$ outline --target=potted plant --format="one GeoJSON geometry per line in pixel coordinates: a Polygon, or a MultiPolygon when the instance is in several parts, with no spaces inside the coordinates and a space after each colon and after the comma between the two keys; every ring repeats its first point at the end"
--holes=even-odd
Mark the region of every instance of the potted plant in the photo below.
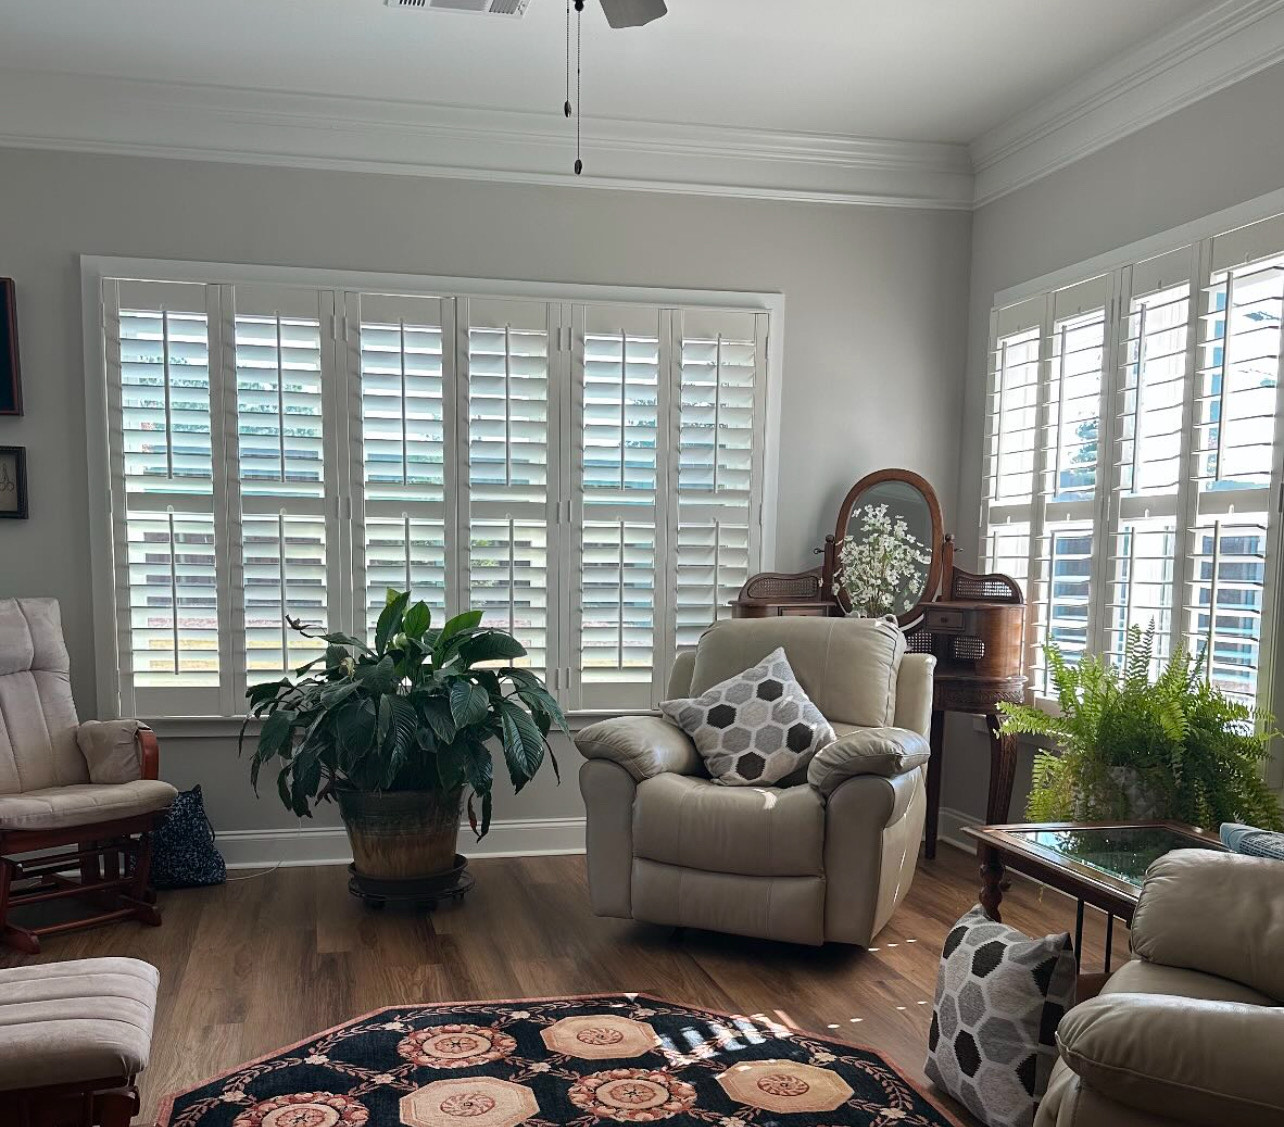
{"type": "Polygon", "coordinates": [[[1130,629],[1121,668],[1094,654],[1071,666],[1053,643],[1044,648],[1056,693],[1059,715],[1031,706],[1002,703],[1003,731],[1045,738],[1055,750],[1038,753],[1026,816],[1033,821],[1099,821],[1172,819],[1216,831],[1223,821],[1241,821],[1268,828],[1284,828],[1280,804],[1260,772],[1276,732],[1273,718],[1232,698],[1210,684],[1201,671],[1203,663],[1180,646],[1152,682],[1155,627],[1130,629]]]}
{"type": "Polygon", "coordinates": [[[288,677],[249,688],[250,717],[263,720],[250,770],[256,792],[261,769],[275,762],[280,800],[298,816],[310,816],[316,803],[336,799],[352,846],[355,879],[368,882],[425,882],[463,868],[454,850],[465,790],[469,823],[480,841],[492,822],[493,753],[500,750],[515,792],[521,790],[539,770],[546,753],[558,771],[547,737],[554,725],[568,732],[562,712],[537,675],[511,664],[527,652],[511,634],[481,626],[482,611],[466,611],[434,629],[430,609],[422,601],[410,606],[408,593],[390,591],[371,645],[341,633],[323,633],[287,618],[291,629],[326,642],[326,653],[288,677]]]}

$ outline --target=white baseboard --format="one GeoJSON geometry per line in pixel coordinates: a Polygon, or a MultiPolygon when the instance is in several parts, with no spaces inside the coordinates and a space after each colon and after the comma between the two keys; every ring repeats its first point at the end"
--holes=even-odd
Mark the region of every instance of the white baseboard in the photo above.
{"type": "Polygon", "coordinates": [[[983,819],[951,807],[943,806],[939,810],[938,839],[969,853],[975,853],[976,842],[962,832],[964,826],[975,826],[983,823],[983,819]]]}
{"type": "MultiPolygon", "coordinates": [[[[341,827],[301,827],[286,829],[225,831],[218,834],[217,844],[230,869],[258,868],[277,865],[284,867],[349,864],[352,857],[346,833],[341,827]]],[[[465,826],[460,833],[458,850],[471,859],[576,854],[585,852],[585,818],[563,818],[497,820],[480,843],[465,826]]]]}

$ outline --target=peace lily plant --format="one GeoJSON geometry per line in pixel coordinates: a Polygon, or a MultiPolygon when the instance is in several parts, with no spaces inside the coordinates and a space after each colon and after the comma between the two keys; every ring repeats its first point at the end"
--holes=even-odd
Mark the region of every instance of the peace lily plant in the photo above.
{"type": "Polygon", "coordinates": [[[325,633],[288,618],[291,629],[327,644],[324,654],[286,677],[249,688],[250,717],[263,720],[250,770],[256,790],[262,769],[274,766],[278,793],[284,805],[298,816],[310,816],[317,803],[336,799],[352,842],[357,875],[383,880],[416,880],[451,871],[464,791],[469,823],[480,841],[490,828],[495,755],[500,754],[516,793],[532,779],[547,756],[558,769],[547,739],[554,726],[569,734],[563,713],[538,676],[516,664],[527,652],[511,634],[481,625],[482,611],[466,611],[435,629],[430,608],[423,602],[410,603],[409,593],[390,590],[371,645],[343,633],[325,633]]]}

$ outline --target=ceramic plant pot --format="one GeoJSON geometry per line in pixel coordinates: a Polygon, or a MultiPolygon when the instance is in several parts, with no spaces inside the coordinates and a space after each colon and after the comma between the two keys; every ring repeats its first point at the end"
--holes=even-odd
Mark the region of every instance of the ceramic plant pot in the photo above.
{"type": "Polygon", "coordinates": [[[399,791],[371,792],[348,789],[335,790],[339,808],[351,843],[356,873],[360,876],[381,881],[421,880],[444,874],[456,866],[456,842],[460,820],[462,787],[451,791],[399,791]]]}

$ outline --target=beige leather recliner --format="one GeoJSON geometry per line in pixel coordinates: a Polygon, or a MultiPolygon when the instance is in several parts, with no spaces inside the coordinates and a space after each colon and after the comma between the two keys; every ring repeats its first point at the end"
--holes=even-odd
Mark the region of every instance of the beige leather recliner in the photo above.
{"type": "Polygon", "coordinates": [[[774,787],[723,786],[711,780],[693,743],[680,728],[659,717],[626,717],[600,722],[580,732],[575,743],[586,759],[579,777],[587,811],[587,845],[590,893],[595,914],[815,945],[830,941],[868,946],[907,893],[914,874],[926,810],[925,782],[935,658],[906,652],[904,635],[892,620],[785,618],[723,621],[705,632],[695,652],[679,655],[669,683],[669,698],[693,697],[752,666],[782,645],[799,682],[840,737],[816,755],[806,770],[774,787]]]}
{"type": "Polygon", "coordinates": [[[1036,1118],[1036,1127],[1275,1127],[1284,1124],[1284,862],[1191,848],[1170,853],[1150,866],[1132,924],[1133,959],[1108,979],[1100,995],[1073,1008],[1057,1026],[1059,1057],[1036,1118]]]}

